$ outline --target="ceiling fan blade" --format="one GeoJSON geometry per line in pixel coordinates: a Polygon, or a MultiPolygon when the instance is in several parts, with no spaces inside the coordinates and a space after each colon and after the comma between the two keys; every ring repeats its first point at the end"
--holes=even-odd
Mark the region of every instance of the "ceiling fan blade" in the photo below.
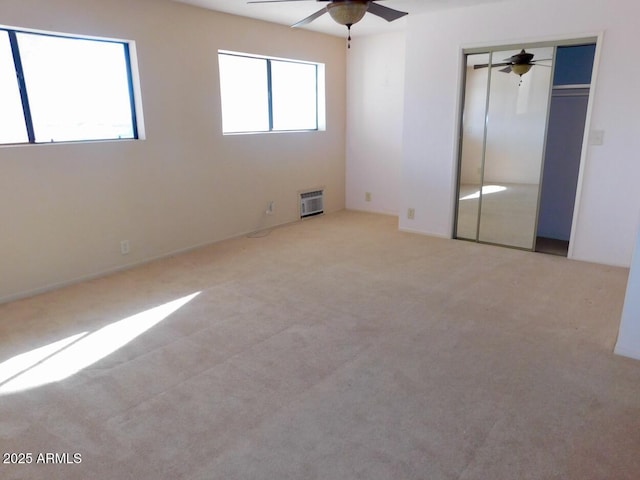
{"type": "Polygon", "coordinates": [[[408,12],[404,12],[392,9],[378,4],[373,1],[372,0],[369,4],[367,11],[388,21],[389,22],[396,20],[408,14],[408,12]]]}
{"type": "MultiPolygon", "coordinates": [[[[306,1],[313,1],[311,0],[250,0],[246,2],[250,4],[267,3],[277,3],[285,2],[306,1]]],[[[322,0],[317,0],[320,1],[322,0]]]]}
{"type": "MultiPolygon", "coordinates": [[[[511,63],[498,63],[494,64],[491,64],[492,68],[503,66],[511,65],[511,63]]],[[[486,64],[477,64],[479,65],[474,65],[474,69],[486,68],[490,65],[486,64]]]]}
{"type": "Polygon", "coordinates": [[[310,23],[324,14],[328,12],[327,7],[323,7],[322,9],[307,17],[292,25],[290,26],[293,28],[297,28],[305,25],[310,23]]]}
{"type": "Polygon", "coordinates": [[[512,68],[511,65],[510,65],[505,68],[498,71],[506,73],[510,73],[512,72],[512,68]]]}

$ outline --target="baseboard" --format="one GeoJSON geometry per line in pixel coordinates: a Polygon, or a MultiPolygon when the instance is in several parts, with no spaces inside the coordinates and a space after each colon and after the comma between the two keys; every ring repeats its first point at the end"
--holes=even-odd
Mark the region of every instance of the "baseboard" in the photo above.
{"type": "Polygon", "coordinates": [[[349,208],[345,208],[346,211],[354,212],[359,213],[364,213],[380,215],[396,217],[398,217],[398,213],[394,211],[383,210],[367,209],[349,208]]]}
{"type": "Polygon", "coordinates": [[[100,278],[138,267],[160,260],[187,253],[219,243],[237,238],[241,238],[261,231],[270,230],[290,225],[303,220],[298,219],[285,222],[262,228],[258,230],[246,232],[217,240],[206,242],[161,254],[156,256],[145,258],[138,261],[109,268],[77,277],[48,284],[32,289],[14,293],[0,297],[0,304],[7,303],[31,297],[74,285],[84,282],[100,278]]]}
{"type": "Polygon", "coordinates": [[[427,232],[422,230],[414,229],[403,227],[399,227],[399,231],[407,233],[419,234],[420,235],[445,239],[452,239],[452,237],[451,236],[433,232],[427,232]]]}

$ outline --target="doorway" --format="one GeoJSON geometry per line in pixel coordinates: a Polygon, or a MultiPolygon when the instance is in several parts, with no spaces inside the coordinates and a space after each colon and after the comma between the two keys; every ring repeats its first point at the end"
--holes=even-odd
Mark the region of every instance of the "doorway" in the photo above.
{"type": "Polygon", "coordinates": [[[484,51],[466,52],[466,64],[459,155],[458,190],[454,238],[530,250],[567,255],[578,177],[588,98],[588,85],[590,81],[595,43],[590,42],[590,52],[583,44],[560,46],[553,44],[495,48],[484,51]],[[575,80],[577,71],[588,71],[589,81],[575,80]],[[525,57],[529,64],[523,68],[517,66],[525,57]],[[569,125],[571,129],[571,142],[566,139],[569,125]],[[583,60],[590,55],[590,62],[583,60]],[[576,47],[582,48],[576,55],[576,47]]]}
{"type": "Polygon", "coordinates": [[[571,233],[580,164],[590,90],[595,48],[595,43],[586,45],[562,46],[557,48],[556,61],[548,125],[547,144],[545,154],[535,250],[539,252],[567,256],[571,233]]]}

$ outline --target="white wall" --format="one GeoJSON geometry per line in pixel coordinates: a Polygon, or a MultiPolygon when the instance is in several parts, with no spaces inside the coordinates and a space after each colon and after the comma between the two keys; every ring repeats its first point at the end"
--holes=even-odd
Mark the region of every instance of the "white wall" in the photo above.
{"type": "Polygon", "coordinates": [[[583,178],[572,245],[572,258],[614,265],[629,266],[633,249],[640,203],[637,187],[640,171],[637,153],[640,149],[640,117],[636,114],[640,101],[640,84],[633,79],[640,78],[640,64],[627,61],[629,49],[640,42],[640,32],[637,28],[640,6],[636,0],[523,0],[409,16],[407,36],[403,160],[402,164],[400,210],[412,207],[416,209],[415,221],[400,217],[400,228],[447,237],[452,234],[456,175],[456,162],[460,80],[462,72],[461,52],[463,48],[537,41],[587,37],[603,32],[600,63],[594,91],[591,128],[605,131],[604,145],[590,147],[582,171],[583,178]]]}
{"type": "Polygon", "coordinates": [[[0,147],[0,302],[185,249],[298,219],[298,190],[325,185],[327,212],[344,208],[346,61],[345,39],[214,12],[164,0],[3,0],[1,22],[10,26],[132,40],[136,42],[147,139],[134,141],[0,147]],[[217,59],[218,48],[326,63],[327,130],[322,132],[222,136],[217,59]],[[124,257],[119,252],[121,239],[130,240],[131,253],[124,257]],[[275,201],[275,215],[266,217],[264,213],[270,200],[275,201]]]}
{"type": "Polygon", "coordinates": [[[354,37],[347,57],[347,78],[348,100],[347,117],[346,202],[347,208],[389,214],[397,214],[400,188],[400,171],[402,148],[405,37],[404,32],[365,37],[354,37]],[[365,201],[365,192],[371,192],[371,201],[365,201]]]}
{"type": "Polygon", "coordinates": [[[640,229],[639,229],[628,282],[619,334],[615,350],[617,354],[626,356],[640,360],[640,229]]]}

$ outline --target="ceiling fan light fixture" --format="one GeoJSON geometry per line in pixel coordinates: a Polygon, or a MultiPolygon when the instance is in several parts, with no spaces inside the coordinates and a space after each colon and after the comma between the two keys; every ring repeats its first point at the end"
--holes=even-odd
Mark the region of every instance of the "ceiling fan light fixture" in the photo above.
{"type": "Polygon", "coordinates": [[[333,20],[339,24],[348,26],[349,27],[362,19],[367,11],[369,4],[369,0],[346,0],[327,4],[327,9],[333,20]]]}
{"type": "Polygon", "coordinates": [[[511,65],[511,68],[514,73],[520,76],[524,75],[525,74],[531,70],[532,64],[526,63],[522,63],[524,64],[515,64],[511,65]]]}

